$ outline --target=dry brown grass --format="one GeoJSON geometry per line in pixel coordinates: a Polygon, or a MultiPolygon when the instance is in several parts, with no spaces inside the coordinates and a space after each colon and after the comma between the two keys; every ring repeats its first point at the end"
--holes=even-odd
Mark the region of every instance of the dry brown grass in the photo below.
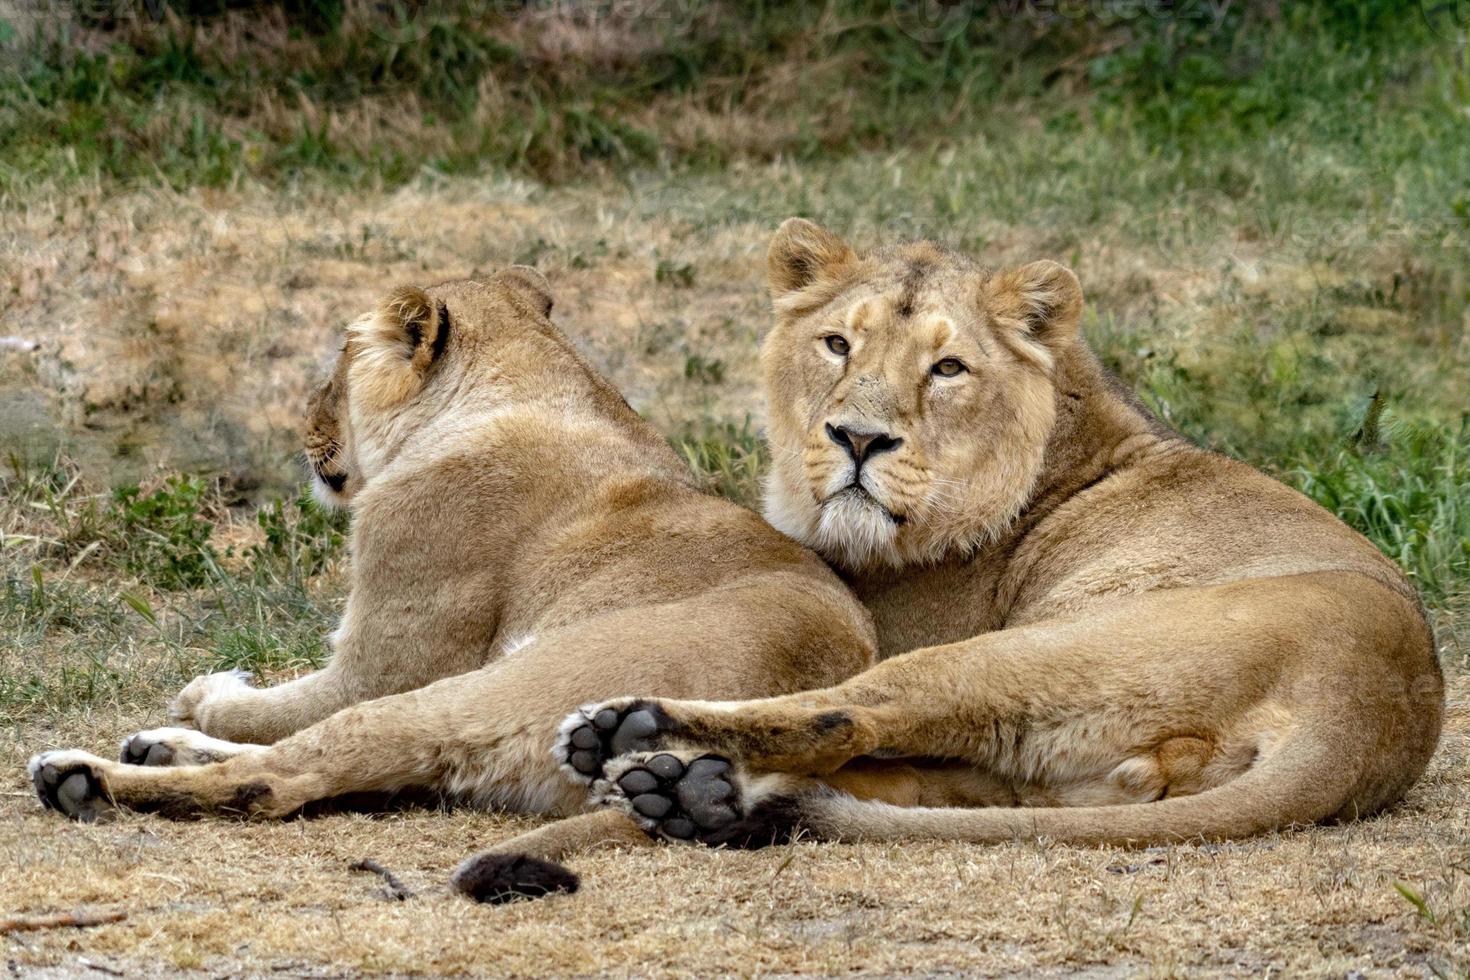
{"type": "MultiPolygon", "coordinates": [[[[533,263],[550,277],[557,295],[556,320],[643,413],[671,434],[693,420],[761,417],[753,351],[770,318],[762,283],[765,239],[796,198],[850,209],[849,190],[825,186],[798,168],[775,165],[735,173],[723,181],[601,183],[554,190],[515,180],[434,182],[392,193],[219,191],[51,194],[16,200],[0,218],[1,334],[21,340],[24,349],[0,346],[0,439],[41,457],[60,442],[94,475],[135,478],[158,469],[223,470],[249,488],[261,481],[278,488],[298,477],[288,461],[299,445],[297,423],[306,393],[332,359],[343,326],[393,284],[469,276],[513,262],[533,263]],[[718,378],[690,369],[718,360],[718,378]]],[[[1398,280],[1405,260],[1401,249],[1362,246],[1345,270],[1255,261],[1273,246],[1245,249],[1223,274],[1214,252],[1186,265],[1139,243],[1127,229],[1099,225],[1063,242],[1054,227],[976,218],[961,231],[986,243],[984,257],[995,265],[1063,254],[1079,269],[1091,303],[1114,323],[1137,319],[1182,369],[1207,375],[1239,371],[1238,349],[1210,343],[1263,297],[1276,298],[1291,315],[1329,289],[1398,280]]],[[[1470,376],[1470,356],[1406,313],[1343,300],[1331,308],[1345,323],[1370,316],[1359,331],[1322,339],[1264,326],[1261,340],[1298,356],[1327,352],[1365,372],[1382,361],[1391,335],[1442,348],[1442,356],[1413,360],[1423,380],[1397,393],[1411,407],[1470,376]]],[[[914,232],[897,223],[875,227],[860,207],[852,220],[832,219],[863,244],[914,232]]],[[[905,162],[876,160],[901,191],[905,162]]]]}
{"type": "Polygon", "coordinates": [[[514,182],[487,185],[462,182],[449,191],[307,197],[202,191],[179,196],[162,190],[115,197],[48,198],[16,207],[0,223],[10,301],[1,332],[37,343],[36,351],[0,351],[0,396],[17,408],[0,427],[0,436],[41,447],[65,440],[93,472],[136,475],[160,466],[186,469],[224,465],[245,477],[279,483],[296,477],[284,463],[298,446],[297,423],[306,393],[333,355],[343,326],[393,284],[459,278],[521,260],[542,267],[557,288],[557,320],[646,414],[669,429],[698,416],[738,417],[756,407],[752,350],[767,317],[758,280],[765,227],[752,223],[706,233],[695,247],[686,229],[662,216],[634,217],[644,204],[637,191],[545,192],[514,182]],[[685,375],[689,356],[724,357],[723,379],[717,386],[685,375]],[[696,266],[697,290],[657,276],[660,263],[696,266]]]}
{"type": "Polygon", "coordinates": [[[530,820],[469,812],[413,811],[378,817],[339,815],[271,824],[175,823],[135,815],[106,826],[74,826],[41,811],[18,772],[26,753],[42,745],[80,745],[108,752],[117,734],[160,721],[159,712],[101,711],[48,728],[36,725],[10,731],[0,759],[6,777],[0,805],[0,909],[37,914],[81,908],[127,911],[127,921],[83,931],[59,930],[5,936],[6,955],[20,973],[47,966],[80,973],[86,962],[143,976],[197,970],[233,975],[336,975],[342,972],[527,975],[615,974],[626,975],[967,972],[1018,975],[1082,971],[1092,975],[1237,973],[1462,975],[1470,965],[1470,681],[1458,674],[1452,682],[1450,727],[1428,774],[1399,809],[1374,821],[1288,833],[1236,844],[1127,851],[1020,843],[994,847],[959,845],[797,845],[747,853],[679,847],[587,853],[571,860],[585,882],[577,895],[502,907],[479,907],[447,891],[447,874],[463,854],[531,827],[530,820]],[[387,900],[376,877],[347,870],[365,856],[392,868],[417,896],[403,903],[387,900]],[[1400,883],[1422,897],[1436,921],[1422,915],[1396,889],[1400,883]]]}
{"type": "MultiPolygon", "coordinates": [[[[1140,852],[1018,843],[1001,847],[797,845],[753,854],[670,848],[585,854],[571,862],[585,877],[580,895],[503,908],[480,908],[447,892],[447,873],[464,854],[532,826],[532,821],[470,812],[332,816],[279,824],[173,823],[133,816],[104,827],[77,827],[40,811],[20,771],[30,752],[63,744],[107,752],[126,733],[162,722],[160,645],[147,637],[107,655],[134,683],[82,707],[35,708],[7,721],[0,757],[0,911],[40,913],[84,907],[127,911],[119,925],[5,936],[6,954],[17,972],[82,973],[89,965],[141,975],[200,970],[229,975],[337,975],[345,972],[514,974],[987,973],[1391,972],[1456,975],[1470,970],[1470,678],[1452,674],[1450,728],[1428,775],[1394,814],[1358,824],[1290,833],[1223,847],[1184,846],[1140,852]],[[419,897],[390,903],[373,877],[346,870],[364,856],[389,865],[419,897]],[[1422,915],[1397,886],[1425,902],[1422,915]]],[[[819,180],[777,166],[712,187],[623,184],[547,190],[511,181],[433,183],[388,195],[197,191],[39,197],[13,205],[0,220],[8,299],[0,332],[38,347],[0,351],[0,437],[38,449],[65,440],[92,475],[223,465],[242,483],[288,481],[299,407],[345,323],[392,283],[460,277],[518,260],[537,263],[557,287],[559,322],[647,415],[671,433],[690,420],[758,414],[753,348],[768,319],[760,281],[763,244],[782,204],[748,205],[741,188],[784,181],[828,204],[819,180]],[[722,363],[719,380],[688,370],[692,356],[722,363]]],[[[1096,227],[1074,257],[1097,307],[1119,318],[1146,316],[1190,371],[1211,373],[1209,336],[1225,319],[1220,274],[1213,264],[1163,264],[1122,235],[1096,227]]],[[[1388,345],[1414,335],[1413,317],[1344,300],[1334,309],[1358,331],[1310,340],[1315,346],[1388,345]]],[[[1045,227],[978,219],[966,228],[998,263],[1061,249],[1045,227]]],[[[1325,270],[1295,276],[1246,253],[1233,273],[1246,289],[1293,298],[1324,289],[1325,270]]],[[[1465,370],[1462,355],[1422,359],[1426,385],[1448,385],[1465,370]]],[[[1375,280],[1401,258],[1365,249],[1353,256],[1351,275],[1375,280]]],[[[68,639],[30,655],[56,665],[86,658],[68,639]]],[[[1441,609],[1447,661],[1462,660],[1455,617],[1441,609]]],[[[894,229],[858,227],[860,241],[890,237],[894,229]]]]}

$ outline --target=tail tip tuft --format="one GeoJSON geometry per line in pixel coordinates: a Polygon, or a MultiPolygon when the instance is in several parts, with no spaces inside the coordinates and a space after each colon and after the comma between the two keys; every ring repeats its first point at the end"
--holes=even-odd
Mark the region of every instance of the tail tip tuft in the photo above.
{"type": "Polygon", "coordinates": [[[450,883],[459,891],[479,902],[497,904],[524,899],[531,899],[561,892],[574,893],[579,889],[580,879],[575,873],[556,863],[525,855],[489,852],[466,859],[453,876],[450,883]]]}

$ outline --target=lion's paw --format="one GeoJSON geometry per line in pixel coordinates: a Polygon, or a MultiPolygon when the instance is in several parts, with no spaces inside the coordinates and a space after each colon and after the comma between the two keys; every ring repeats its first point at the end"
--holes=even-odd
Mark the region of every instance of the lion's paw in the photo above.
{"type": "Polygon", "coordinates": [[[220,762],[240,753],[244,747],[205,735],[197,730],[184,728],[159,728],[139,732],[126,739],[121,746],[120,761],[125,764],[148,766],[183,766],[202,765],[220,762]]]}
{"type": "Polygon", "coordinates": [[[632,752],[646,752],[664,746],[667,735],[675,729],[674,723],[656,702],[638,698],[622,698],[583,706],[566,718],[561,725],[552,753],[572,781],[589,784],[602,777],[608,760],[632,752]]]}
{"type": "Polygon", "coordinates": [[[29,761],[27,768],[41,803],[48,809],[55,810],[72,819],[87,823],[95,822],[110,815],[115,809],[103,783],[99,764],[102,760],[88,753],[76,750],[56,750],[38,754],[29,761]]]}
{"type": "Polygon", "coordinates": [[[744,818],[744,781],[730,761],[717,755],[695,752],[633,752],[607,762],[604,777],[593,784],[592,798],[595,803],[620,808],[650,834],[677,841],[712,841],[744,818]]]}
{"type": "Polygon", "coordinates": [[[202,728],[200,721],[205,703],[253,686],[249,683],[250,673],[238,669],[204,675],[194,678],[169,705],[168,716],[171,721],[181,726],[197,729],[202,728]]]}

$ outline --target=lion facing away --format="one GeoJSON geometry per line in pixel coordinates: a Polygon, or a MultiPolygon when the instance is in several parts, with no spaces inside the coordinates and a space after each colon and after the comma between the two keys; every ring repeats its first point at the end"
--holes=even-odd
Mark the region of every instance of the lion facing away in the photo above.
{"type": "MultiPolygon", "coordinates": [[[[873,663],[876,643],[868,615],[821,560],[747,511],[701,492],[672,448],[587,364],[548,319],[552,297],[534,270],[513,268],[490,279],[394,290],[372,313],[353,324],[333,375],[312,399],[306,447],[320,494],[352,507],[351,590],[326,669],[279,686],[256,690],[231,673],[195,679],[170,708],[181,727],[140,733],[124,743],[122,763],[71,750],[38,754],[29,766],[42,802],[70,816],[90,820],[116,807],[180,817],[215,814],[279,818],[321,800],[353,794],[427,790],[485,805],[564,815],[581,809],[585,792],[560,776],[548,748],[569,705],[643,689],[678,697],[745,698],[833,684],[873,663]]],[[[629,733],[578,735],[572,763],[591,771],[595,754],[618,750],[629,733]]],[[[623,817],[603,814],[586,833],[643,835],[623,817]]],[[[478,892],[475,875],[461,876],[461,887],[478,892]]]]}
{"type": "MultiPolygon", "coordinates": [[[[1293,825],[1369,815],[1399,800],[1424,770],[1439,736],[1445,696],[1432,635],[1412,586],[1369,542],[1312,501],[1243,464],[1199,448],[1167,429],[1103,369],[1078,332],[1083,293],[1071,271],[1045,260],[996,273],[928,241],[859,254],[826,229],[792,218],[776,234],[768,258],[777,321],[762,350],[773,460],[765,512],[774,525],[828,557],[874,615],[883,662],[828,689],[734,703],[641,698],[595,704],[568,719],[573,730],[609,713],[658,721],[630,753],[604,755],[593,793],[666,837],[668,828],[628,800],[632,788],[647,796],[649,753],[723,760],[739,793],[725,826],[700,828],[704,842],[765,843],[801,828],[820,839],[947,839],[985,842],[1037,836],[1076,842],[1147,843],[1244,836],[1293,825]]],[[[653,791],[671,798],[699,792],[700,773],[688,770],[653,791]]]]}

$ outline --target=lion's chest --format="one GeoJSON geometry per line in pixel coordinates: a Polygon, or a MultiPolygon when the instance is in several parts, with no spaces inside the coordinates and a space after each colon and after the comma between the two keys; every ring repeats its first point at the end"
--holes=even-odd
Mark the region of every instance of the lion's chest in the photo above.
{"type": "Polygon", "coordinates": [[[848,583],[873,616],[879,639],[880,656],[886,658],[918,648],[957,642],[998,628],[1002,621],[1002,614],[995,600],[997,574],[980,563],[971,562],[966,564],[919,569],[906,569],[900,574],[885,573],[851,578],[848,583]]]}

